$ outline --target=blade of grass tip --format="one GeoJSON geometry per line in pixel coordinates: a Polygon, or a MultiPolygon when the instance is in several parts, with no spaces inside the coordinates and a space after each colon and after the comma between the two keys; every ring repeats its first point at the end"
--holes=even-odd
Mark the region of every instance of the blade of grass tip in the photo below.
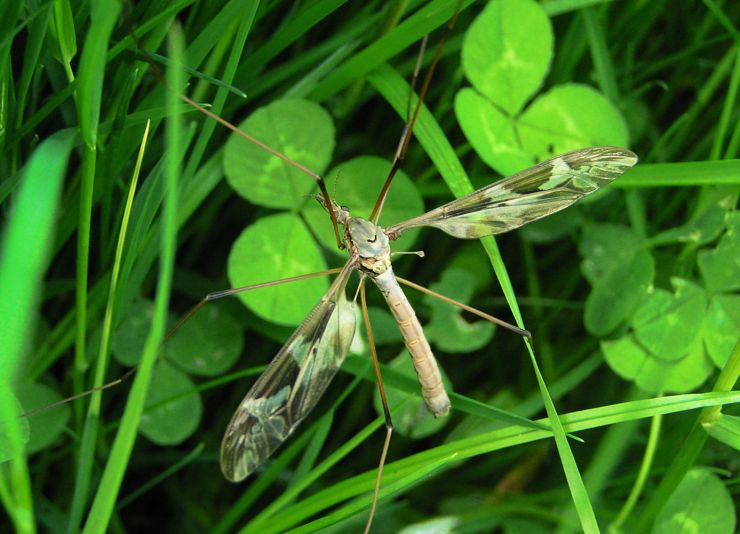
{"type": "Polygon", "coordinates": [[[26,49],[24,53],[22,71],[17,86],[16,122],[15,127],[19,128],[25,120],[25,109],[26,103],[29,97],[28,93],[35,73],[40,69],[39,60],[42,48],[46,40],[48,25],[52,4],[46,4],[45,6],[40,7],[29,22],[26,49]]]}
{"type": "Polygon", "coordinates": [[[31,335],[36,322],[43,278],[49,261],[48,255],[54,235],[56,212],[68,159],[73,146],[74,133],[65,129],[40,144],[33,154],[22,179],[16,201],[3,235],[0,268],[0,314],[3,322],[0,331],[0,345],[2,349],[2,364],[0,368],[0,421],[7,436],[11,450],[10,468],[2,473],[9,476],[10,491],[3,491],[3,500],[17,532],[34,532],[33,504],[27,466],[24,455],[20,427],[12,385],[20,358],[32,344],[31,335]]]}
{"type": "MultiPolygon", "coordinates": [[[[105,311],[104,321],[94,379],[93,388],[99,388],[105,381],[109,354],[110,332],[112,328],[115,305],[115,301],[125,241],[128,229],[133,201],[137,186],[149,131],[148,122],[143,136],[126,203],[119,233],[115,258],[109,286],[108,299],[105,311]]],[[[74,532],[78,530],[87,498],[99,425],[102,396],[102,391],[95,391],[90,397],[85,425],[80,443],[80,450],[77,477],[68,527],[68,532],[74,532]]]]}
{"type": "MultiPolygon", "coordinates": [[[[183,152],[181,140],[183,135],[182,118],[177,111],[179,103],[178,96],[169,90],[166,102],[169,117],[166,126],[167,155],[166,162],[165,194],[161,217],[162,233],[159,272],[152,325],[146,341],[142,356],[121,421],[103,472],[99,487],[83,530],[85,534],[106,531],[112,515],[126,468],[130,459],[159,347],[165,333],[167,312],[174,268],[177,225],[177,184],[183,152]]],[[[172,87],[180,87],[184,77],[179,67],[182,63],[182,35],[178,25],[174,25],[170,33],[170,55],[173,59],[173,68],[168,69],[168,84],[172,87]]]]}
{"type": "MultiPolygon", "coordinates": [[[[508,412],[457,393],[449,393],[456,410],[501,422],[539,430],[550,431],[550,426],[535,422],[512,412],[508,412]]],[[[391,368],[386,365],[380,364],[381,372],[386,386],[406,393],[412,396],[419,395],[418,381],[391,368]]],[[[355,375],[356,377],[371,381],[375,378],[372,370],[365,364],[369,363],[356,356],[351,356],[343,363],[342,370],[355,375]]]]}
{"type": "Polygon", "coordinates": [[[53,2],[53,13],[50,29],[55,38],[59,51],[59,58],[63,66],[68,82],[74,80],[74,75],[70,63],[77,52],[77,48],[73,15],[71,9],[70,2],[53,2]]]}
{"type": "MultiPolygon", "coordinates": [[[[184,69],[187,74],[199,79],[204,80],[217,87],[222,88],[231,93],[242,98],[247,98],[246,94],[238,88],[227,83],[219,79],[202,72],[195,68],[184,66],[184,69]]],[[[167,57],[154,53],[149,53],[150,57],[160,63],[168,67],[172,67],[172,61],[167,57]]]]}
{"type": "MultiPolygon", "coordinates": [[[[583,528],[588,532],[598,531],[598,526],[566,435],[537,363],[531,344],[525,341],[540,390],[564,470],[583,528]]],[[[473,191],[473,187],[453,149],[436,121],[424,106],[419,115],[414,133],[435,165],[455,196],[459,197],[473,191]]],[[[387,65],[383,65],[368,75],[368,80],[386,99],[401,117],[405,116],[405,104],[409,89],[405,80],[387,65]]],[[[496,242],[493,237],[481,238],[505,297],[520,328],[525,328],[514,290],[496,242]]]]}

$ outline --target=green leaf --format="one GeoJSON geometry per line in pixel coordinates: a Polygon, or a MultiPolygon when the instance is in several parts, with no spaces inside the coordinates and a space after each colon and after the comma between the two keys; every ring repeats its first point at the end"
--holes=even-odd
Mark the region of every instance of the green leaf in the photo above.
{"type": "MultiPolygon", "coordinates": [[[[118,362],[131,368],[139,363],[154,315],[154,304],[151,300],[141,299],[133,302],[129,307],[124,317],[111,338],[111,351],[118,362]]],[[[168,322],[168,329],[174,326],[174,321],[170,318],[168,322]]],[[[96,352],[98,345],[93,345],[96,352]]]]}
{"type": "Polygon", "coordinates": [[[718,418],[711,423],[705,423],[704,427],[708,434],[717,440],[740,451],[740,417],[729,415],[724,413],[720,413],[718,418]]]}
{"type": "Polygon", "coordinates": [[[553,50],[553,34],[549,18],[538,4],[530,0],[502,0],[495,2],[490,2],[471,25],[465,36],[462,51],[462,65],[466,76],[477,91],[494,104],[502,108],[510,115],[516,115],[528,99],[540,88],[549,69],[553,50]]]}
{"type": "Polygon", "coordinates": [[[505,0],[490,3],[472,25],[465,38],[462,52],[463,68],[474,89],[462,89],[455,97],[455,110],[458,121],[470,143],[485,162],[502,175],[510,175],[556,154],[591,146],[606,145],[625,146],[629,143],[626,124],[619,110],[603,95],[590,87],[579,84],[563,84],[538,97],[522,113],[522,107],[541,86],[549,69],[553,44],[552,31],[548,17],[536,3],[528,1],[505,0]]]}
{"type": "MultiPolygon", "coordinates": [[[[228,277],[233,288],[327,270],[324,258],[302,220],[296,214],[282,213],[260,219],[245,229],[232,246],[228,260],[228,277]]],[[[326,276],[239,293],[239,298],[255,313],[266,320],[285,325],[298,325],[329,288],[326,276]]]]}
{"type": "Polygon", "coordinates": [[[202,403],[201,398],[194,385],[186,374],[164,361],[159,361],[153,373],[139,429],[149,440],[160,445],[172,445],[179,444],[191,435],[198,427],[202,413],[202,403]]]}
{"type": "Polygon", "coordinates": [[[642,238],[630,228],[625,226],[612,224],[597,223],[586,221],[583,226],[583,232],[579,247],[579,251],[583,258],[581,265],[581,271],[591,284],[594,284],[607,273],[628,261],[642,248],[642,238]]]}
{"type": "Polygon", "coordinates": [[[522,149],[527,153],[535,156],[537,160],[547,159],[550,155],[562,153],[590,146],[628,146],[628,134],[626,124],[619,111],[599,92],[588,86],[577,84],[567,84],[554,87],[548,92],[538,97],[524,112],[518,120],[518,131],[520,136],[522,149]]]}
{"type": "Polygon", "coordinates": [[[218,302],[211,302],[192,317],[167,341],[163,348],[162,355],[172,363],[191,374],[205,376],[214,376],[222,374],[231,368],[239,358],[244,345],[241,325],[218,302]]]}
{"type": "Polygon", "coordinates": [[[504,176],[513,174],[534,164],[533,156],[527,154],[520,148],[516,130],[512,120],[485,98],[469,88],[464,88],[458,92],[455,98],[455,112],[458,122],[466,137],[482,160],[489,166],[504,176]]]}
{"type": "MultiPolygon", "coordinates": [[[[487,344],[493,336],[494,330],[494,324],[481,319],[470,322],[463,318],[461,309],[429,295],[425,295],[424,302],[430,308],[431,320],[424,330],[428,341],[444,352],[461,353],[479,349],[487,344]]],[[[442,274],[440,281],[432,285],[430,289],[458,301],[468,304],[473,294],[475,280],[464,270],[453,268],[448,268],[442,274]]]]}
{"type": "Polygon", "coordinates": [[[640,302],[645,296],[652,283],[655,269],[654,261],[650,253],[644,250],[637,250],[631,258],[615,266],[596,282],[586,301],[584,317],[585,325],[588,331],[595,335],[604,335],[609,333],[621,323],[630,317],[640,302]]]}
{"type": "MultiPolygon", "coordinates": [[[[413,438],[418,439],[428,436],[437,432],[449,421],[449,417],[434,417],[429,411],[420,393],[410,397],[407,392],[386,386],[387,401],[392,413],[394,432],[413,438]]],[[[415,370],[410,356],[405,349],[401,354],[386,365],[392,369],[406,376],[416,378],[415,370]]],[[[378,414],[383,414],[380,396],[377,387],[374,393],[374,405],[378,414]]],[[[444,388],[450,393],[450,383],[441,367],[444,388]]]]}
{"type": "MultiPolygon", "coordinates": [[[[21,442],[24,444],[28,442],[30,433],[29,426],[29,422],[27,418],[20,418],[19,416],[24,413],[22,406],[15,394],[11,394],[14,401],[11,411],[18,419],[16,423],[20,431],[21,442]]],[[[0,421],[0,463],[10,460],[13,456],[11,443],[5,421],[0,421]]]]}
{"type": "Polygon", "coordinates": [[[62,63],[66,65],[73,59],[77,52],[77,47],[73,15],[69,0],[55,0],[53,3],[53,15],[50,20],[49,29],[49,36],[56,41],[56,46],[51,48],[52,55],[62,63]]]}
{"type": "Polygon", "coordinates": [[[708,206],[703,210],[693,215],[689,221],[677,227],[662,232],[651,238],[651,243],[656,244],[683,243],[694,243],[699,245],[706,244],[716,239],[725,227],[725,222],[726,208],[720,203],[726,199],[722,198],[718,203],[708,206]]]}
{"type": "Polygon", "coordinates": [[[469,89],[463,89],[456,96],[455,109],[458,122],[475,150],[486,163],[502,175],[510,175],[554,155],[589,146],[609,145],[624,146],[628,145],[628,134],[626,124],[619,111],[601,94],[588,86],[577,84],[569,84],[555,87],[547,93],[538,97],[519,117],[513,119],[506,116],[489,101],[469,89]]]}
{"type": "Polygon", "coordinates": [[[640,372],[648,356],[647,351],[637,343],[633,336],[629,335],[615,340],[606,340],[601,342],[601,349],[604,354],[605,359],[613,371],[623,378],[633,382],[640,372]]]}
{"type": "Polygon", "coordinates": [[[672,282],[676,290],[675,294],[658,288],[648,295],[637,310],[632,320],[632,324],[637,340],[654,355],[665,360],[676,360],[684,356],[693,345],[701,330],[706,308],[707,296],[702,288],[680,278],[673,278],[672,282]]]}
{"type": "MultiPolygon", "coordinates": [[[[322,174],[330,162],[334,146],[335,131],[332,119],[324,109],[314,102],[303,100],[278,100],[257,110],[239,125],[240,129],[315,173],[322,174]]],[[[224,170],[229,183],[239,195],[254,204],[274,208],[294,209],[313,201],[309,196],[311,192],[318,191],[315,181],[307,174],[285,163],[273,155],[236,134],[232,134],[226,144],[224,151],[224,170]]]]}
{"type": "MultiPolygon", "coordinates": [[[[327,187],[338,204],[348,207],[352,216],[368,219],[391,167],[391,162],[375,156],[361,156],[340,164],[330,171],[327,187]]],[[[398,171],[390,188],[379,223],[386,226],[412,218],[425,212],[423,200],[413,183],[403,171],[398,171]]],[[[328,214],[318,203],[312,201],[303,212],[310,227],[313,231],[330,250],[337,251],[336,243],[328,214]]],[[[418,234],[418,229],[404,233],[393,245],[393,251],[402,251],[409,250],[418,234]]]]}
{"type": "Polygon", "coordinates": [[[718,367],[723,367],[726,363],[732,350],[740,336],[740,295],[715,295],[710,301],[706,316],[703,324],[702,335],[708,354],[718,367]]]}
{"type": "Polygon", "coordinates": [[[706,533],[716,534],[731,534],[735,532],[736,514],[732,498],[729,491],[718,477],[707,469],[692,469],[685,476],[673,493],[657,517],[653,527],[652,534],[706,533]]]}
{"type": "Polygon", "coordinates": [[[601,348],[606,360],[614,372],[618,374],[627,380],[633,381],[643,390],[654,393],[663,393],[667,391],[678,392],[685,392],[693,390],[704,382],[713,370],[713,365],[704,352],[701,340],[697,340],[684,357],[673,361],[666,361],[651,354],[637,342],[633,335],[629,335],[613,341],[602,341],[601,348]]]}
{"type": "Polygon", "coordinates": [[[727,217],[727,231],[721,239],[717,247],[711,251],[700,251],[697,258],[699,268],[708,289],[712,291],[731,291],[740,289],[740,211],[736,211],[727,217]]]}
{"type": "Polygon", "coordinates": [[[647,360],[646,365],[636,382],[642,389],[653,393],[666,392],[684,393],[695,390],[703,384],[714,370],[713,363],[705,353],[701,340],[698,339],[683,358],[670,363],[656,357],[652,357],[647,360]]]}
{"type": "MultiPolygon", "coordinates": [[[[26,454],[30,455],[51,445],[61,434],[64,429],[71,414],[70,405],[64,404],[40,412],[31,416],[27,419],[30,425],[30,438],[26,445],[26,454]]],[[[43,384],[37,383],[20,383],[15,386],[16,394],[25,412],[31,411],[38,408],[43,408],[64,399],[57,391],[43,384]]]]}

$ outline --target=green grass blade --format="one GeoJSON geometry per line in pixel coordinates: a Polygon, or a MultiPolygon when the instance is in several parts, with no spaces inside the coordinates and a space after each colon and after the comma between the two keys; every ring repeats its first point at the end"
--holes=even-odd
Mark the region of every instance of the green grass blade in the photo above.
{"type": "MultiPolygon", "coordinates": [[[[461,460],[552,437],[549,431],[511,426],[456,441],[427,450],[385,465],[382,488],[394,488],[388,492],[397,494],[416,485],[435,471],[461,460]]],[[[618,422],[627,422],[669,413],[679,413],[689,409],[740,402],[740,392],[675,396],[626,402],[622,404],[565,414],[561,418],[569,431],[574,432],[612,425],[618,422]]],[[[373,491],[376,472],[374,468],[366,472],[335,484],[272,516],[270,521],[260,524],[260,528],[272,529],[276,532],[295,527],[300,521],[360,496],[366,496],[373,491]]],[[[346,514],[339,512],[338,517],[347,517],[358,510],[351,504],[350,511],[346,514]]],[[[244,530],[252,529],[256,524],[249,523],[244,530]]],[[[548,423],[547,418],[539,422],[548,423]]],[[[343,504],[339,510],[345,509],[343,504]]]]}
{"type": "MultiPolygon", "coordinates": [[[[391,31],[370,45],[324,79],[311,93],[311,97],[320,101],[324,100],[350,85],[356,79],[371,72],[377,68],[381,68],[384,62],[450,20],[456,6],[447,0],[434,0],[426,5],[391,31]]],[[[464,0],[461,5],[461,11],[467,8],[474,0],[464,0]]],[[[406,101],[404,95],[404,111],[406,101]]]]}
{"type": "MultiPolygon", "coordinates": [[[[723,105],[719,123],[714,138],[710,155],[710,159],[719,159],[722,155],[722,145],[733,116],[733,111],[737,102],[738,92],[740,85],[740,46],[735,46],[736,53],[733,67],[729,82],[728,89],[723,105]]],[[[724,157],[733,157],[731,154],[724,157]]]]}
{"type": "MultiPolygon", "coordinates": [[[[99,123],[101,99],[105,69],[105,56],[112,31],[120,10],[120,4],[116,2],[102,2],[93,4],[91,14],[92,31],[88,33],[80,60],[77,91],[78,117],[83,144],[82,168],[80,202],[77,234],[76,287],[75,390],[78,395],[84,388],[83,377],[88,365],[86,352],[89,264],[90,236],[97,154],[97,132],[99,123]]],[[[78,458],[77,473],[72,508],[68,525],[69,533],[77,530],[81,519],[89,488],[97,430],[99,406],[91,404],[83,431],[82,444],[78,458]]]]}
{"type": "Polygon", "coordinates": [[[740,160],[721,160],[719,161],[706,161],[671,163],[640,164],[629,171],[613,183],[612,187],[623,188],[689,187],[711,185],[740,185],[740,160]]]}
{"type": "Polygon", "coordinates": [[[0,280],[0,316],[3,322],[0,332],[0,344],[3,348],[0,369],[0,422],[8,435],[12,456],[9,468],[2,476],[8,475],[9,487],[3,493],[4,504],[14,508],[7,510],[18,532],[35,532],[30,482],[21,439],[12,384],[17,379],[16,372],[24,354],[32,344],[32,335],[38,320],[38,309],[42,294],[42,281],[47,268],[55,227],[55,219],[68,159],[73,146],[74,133],[67,130],[51,136],[36,149],[25,170],[9,221],[4,229],[1,247],[0,280]],[[7,500],[12,492],[12,503],[7,500]]]}
{"type": "Polygon", "coordinates": [[[601,90],[604,94],[613,104],[617,105],[620,101],[618,88],[616,77],[611,59],[603,26],[597,15],[595,8],[589,7],[582,10],[583,15],[588,36],[590,49],[597,75],[598,84],[601,90]]]}
{"type": "MultiPolygon", "coordinates": [[[[143,354],[115,440],[101,479],[100,485],[83,530],[86,533],[103,532],[107,530],[137,433],[138,427],[158,350],[165,332],[167,311],[174,267],[174,259],[176,247],[177,215],[177,180],[180,173],[179,165],[182,154],[182,132],[181,115],[177,113],[178,97],[170,93],[167,100],[170,116],[167,129],[167,163],[164,201],[161,219],[162,223],[162,234],[159,275],[155,301],[155,310],[151,329],[147,338],[143,354]]],[[[171,55],[176,65],[182,64],[182,38],[178,29],[172,29],[171,55]]],[[[183,76],[179,67],[168,70],[170,86],[177,87],[181,85],[183,76]]]]}
{"type": "MultiPolygon", "coordinates": [[[[473,191],[473,187],[455,153],[439,126],[426,108],[422,108],[414,132],[417,138],[454,194],[458,197],[473,191]]],[[[596,526],[595,517],[573,455],[556,410],[540,372],[531,345],[526,343],[546,410],[548,414],[565,473],[584,528],[592,532],[596,526]]],[[[402,77],[386,66],[382,66],[368,76],[369,81],[386,99],[401,117],[405,117],[407,99],[409,92],[408,85],[402,77]]],[[[492,236],[481,240],[490,260],[508,303],[519,327],[525,328],[511,281],[496,243],[492,236]]]]}

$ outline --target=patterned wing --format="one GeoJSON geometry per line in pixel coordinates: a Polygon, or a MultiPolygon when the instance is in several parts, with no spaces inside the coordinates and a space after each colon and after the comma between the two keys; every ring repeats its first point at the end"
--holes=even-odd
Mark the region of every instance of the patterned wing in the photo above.
{"type": "Polygon", "coordinates": [[[568,153],[546,161],[417,217],[390,227],[386,231],[390,238],[394,239],[407,229],[420,226],[434,226],[457,238],[476,238],[506,232],[565,208],[623,174],[637,162],[637,156],[629,150],[615,147],[594,147],[568,153]]]}
{"type": "Polygon", "coordinates": [[[330,290],[295,331],[240,403],[225,433],[221,446],[220,461],[222,472],[228,480],[236,482],[243,480],[270,456],[292,433],[318,402],[347,355],[355,330],[354,306],[346,300],[344,289],[351,270],[346,265],[330,290]]]}

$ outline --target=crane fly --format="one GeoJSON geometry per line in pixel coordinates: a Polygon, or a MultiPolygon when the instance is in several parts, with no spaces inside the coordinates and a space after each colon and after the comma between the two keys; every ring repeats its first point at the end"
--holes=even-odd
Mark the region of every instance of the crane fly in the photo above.
{"type": "Polygon", "coordinates": [[[226,478],[232,481],[243,480],[268,458],[291,434],[316,404],[347,355],[355,330],[355,312],[344,291],[352,271],[358,271],[363,280],[370,279],[379,288],[397,322],[419,378],[423,398],[429,411],[436,416],[445,416],[451,407],[436,361],[413,309],[406,298],[394,274],[390,259],[390,242],[412,227],[431,226],[457,238],[470,239],[503,233],[561,210],[620,176],[637,162],[637,156],[629,150],[615,147],[595,147],[575,151],[553,158],[412,219],[382,228],[372,221],[350,216],[349,211],[332,200],[328,205],[323,196],[317,196],[318,200],[344,229],[344,241],[349,257],[328,291],[293,334],[239,404],[224,435],[220,456],[221,468],[226,478]]]}
{"type": "MultiPolygon", "coordinates": [[[[368,219],[356,217],[329,196],[324,180],[318,175],[181,94],[182,100],[285,163],[299,170],[316,181],[322,193],[315,197],[329,215],[339,249],[347,249],[348,259],[342,268],[210,294],[184,316],[166,337],[165,342],[206,302],[242,291],[333,272],[338,273],[328,290],[293,333],[237,407],[225,432],[220,449],[220,468],[228,480],[238,482],[249,476],[291,435],[316,405],[346,358],[356,330],[355,304],[346,298],[345,291],[352,273],[356,271],[360,275],[359,289],[371,353],[382,401],[386,426],[386,437],[378,468],[370,515],[364,531],[369,530],[377,503],[382,472],[390,440],[392,424],[382,382],[365,303],[364,282],[369,279],[378,287],[398,325],[418,376],[424,402],[433,416],[446,416],[452,408],[435,359],[421,326],[399,283],[419,289],[526,336],[528,332],[397,277],[392,269],[390,244],[408,229],[427,226],[436,228],[454,237],[472,239],[504,233],[561,210],[619,177],[637,162],[637,155],[626,149],[606,146],[581,149],[555,157],[414,218],[383,228],[378,223],[390,185],[403,159],[433,74],[461,6],[459,1],[425,75],[412,113],[407,111],[407,121],[389,173],[368,219]]],[[[424,49],[422,45],[412,83],[412,93],[424,49]]],[[[156,66],[147,58],[156,73],[156,66]]]]}
{"type": "MultiPolygon", "coordinates": [[[[353,271],[360,274],[359,288],[372,359],[382,400],[386,426],[386,437],[378,468],[370,514],[364,531],[369,530],[377,503],[383,466],[389,446],[392,424],[382,382],[365,303],[365,283],[368,279],[378,287],[398,325],[417,374],[423,400],[430,413],[437,417],[446,416],[452,407],[436,361],[421,325],[399,282],[424,291],[524,335],[528,332],[397,277],[392,267],[390,243],[412,228],[433,227],[459,239],[473,239],[504,233],[564,209],[619,177],[637,162],[637,156],[627,149],[609,146],[586,148],[557,156],[416,217],[382,228],[378,223],[390,185],[406,151],[434,70],[461,6],[460,1],[437,48],[420,90],[413,112],[407,113],[408,119],[389,173],[368,219],[352,216],[349,210],[330,198],[325,183],[320,176],[245,133],[184,95],[179,95],[184,101],[284,162],[298,169],[315,180],[322,191],[315,198],[328,213],[339,248],[347,250],[348,258],[343,267],[329,271],[338,273],[328,290],[293,333],[238,405],[225,432],[220,449],[220,468],[228,480],[238,482],[248,477],[291,435],[317,404],[346,358],[356,330],[355,302],[347,299],[345,292],[353,271]]],[[[165,337],[165,341],[207,301],[257,286],[212,293],[192,309],[165,337]]],[[[122,378],[60,402],[64,402],[118,384],[135,371],[135,366],[122,378]]]]}

